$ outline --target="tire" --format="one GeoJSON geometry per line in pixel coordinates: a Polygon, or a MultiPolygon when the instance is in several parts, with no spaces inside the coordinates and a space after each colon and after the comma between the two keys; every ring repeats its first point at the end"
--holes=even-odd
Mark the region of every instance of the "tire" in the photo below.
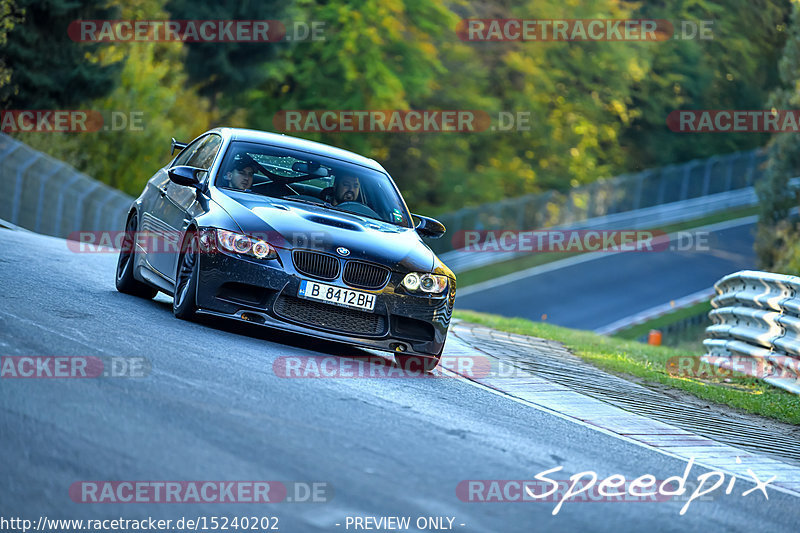
{"type": "Polygon", "coordinates": [[[173,302],[173,313],[178,319],[191,320],[195,318],[197,309],[196,302],[196,295],[198,280],[198,252],[197,235],[195,231],[189,229],[181,248],[182,252],[178,264],[173,302]]]}
{"type": "Polygon", "coordinates": [[[397,365],[407,372],[432,372],[438,365],[440,360],[441,354],[437,355],[424,356],[418,355],[395,354],[394,358],[397,365]]]}
{"type": "Polygon", "coordinates": [[[116,269],[115,284],[118,291],[127,294],[147,299],[152,299],[158,292],[158,290],[136,279],[133,274],[136,256],[135,244],[133,237],[137,229],[137,217],[134,212],[128,219],[116,269]]]}

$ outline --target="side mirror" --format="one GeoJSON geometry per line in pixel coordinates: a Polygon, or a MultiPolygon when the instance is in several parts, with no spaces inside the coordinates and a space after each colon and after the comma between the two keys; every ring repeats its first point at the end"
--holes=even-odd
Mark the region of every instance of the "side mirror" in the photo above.
{"type": "Polygon", "coordinates": [[[446,228],[442,223],[432,218],[426,217],[420,215],[412,214],[412,216],[417,218],[420,222],[416,225],[415,229],[421,236],[431,238],[440,238],[445,234],[446,228]]]}
{"type": "Polygon", "coordinates": [[[186,186],[198,187],[200,183],[198,176],[198,174],[206,170],[189,166],[176,166],[169,169],[168,172],[169,179],[173,182],[179,185],[186,186]]]}
{"type": "Polygon", "coordinates": [[[188,144],[189,143],[178,142],[174,137],[172,138],[171,139],[171,154],[172,156],[177,148],[180,151],[184,149],[188,144]]]}

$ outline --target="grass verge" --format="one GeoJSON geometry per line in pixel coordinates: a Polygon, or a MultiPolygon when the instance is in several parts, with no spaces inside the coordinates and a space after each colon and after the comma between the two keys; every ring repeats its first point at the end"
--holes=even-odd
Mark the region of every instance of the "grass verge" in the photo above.
{"type": "MultiPolygon", "coordinates": [[[[544,264],[577,255],[580,253],[542,252],[544,253],[534,253],[502,262],[462,272],[457,275],[458,284],[460,288],[544,264]]],[[[649,228],[649,230],[658,230],[668,234],[735,219],[757,214],[757,207],[746,207],[715,214],[689,221],[673,224],[658,228],[649,228]]]]}
{"type": "Polygon", "coordinates": [[[687,392],[703,400],[714,402],[795,425],[800,425],[800,396],[792,394],[750,377],[738,374],[725,379],[711,375],[706,378],[683,377],[671,374],[666,370],[671,357],[698,357],[699,353],[660,346],[656,347],[630,340],[608,337],[586,331],[576,330],[520,318],[509,318],[483,313],[462,310],[454,312],[454,316],[465,321],[490,327],[503,331],[554,340],[562,343],[576,355],[600,369],[623,377],[632,376],[687,392]]]}

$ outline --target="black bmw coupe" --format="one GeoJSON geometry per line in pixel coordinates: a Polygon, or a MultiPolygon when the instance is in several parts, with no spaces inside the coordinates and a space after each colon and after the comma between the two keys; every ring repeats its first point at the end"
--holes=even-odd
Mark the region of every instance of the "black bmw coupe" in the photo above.
{"type": "Polygon", "coordinates": [[[456,278],[420,237],[441,238],[446,228],[431,218],[410,214],[400,192],[384,168],[374,160],[341,149],[293,137],[245,129],[219,128],[207,132],[188,144],[172,141],[181,153],[152,177],[131,207],[116,273],[116,287],[121,292],[151,299],[159,291],[173,296],[174,315],[187,320],[201,314],[233,319],[365,347],[394,352],[396,363],[407,369],[430,370],[437,365],[443,349],[455,299],[456,278]]]}

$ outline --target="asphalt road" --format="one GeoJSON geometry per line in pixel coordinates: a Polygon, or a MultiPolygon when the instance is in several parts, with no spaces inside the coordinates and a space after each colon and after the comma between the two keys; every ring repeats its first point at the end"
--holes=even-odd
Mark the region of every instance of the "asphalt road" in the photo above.
{"type": "Polygon", "coordinates": [[[725,275],[739,270],[755,268],[755,254],[753,250],[755,226],[750,223],[726,229],[713,230],[700,239],[687,233],[666,250],[653,252],[593,253],[593,260],[572,264],[568,261],[565,266],[525,277],[517,276],[511,282],[482,284],[483,289],[472,293],[473,287],[457,296],[456,307],[539,321],[545,320],[561,326],[593,330],[657,306],[708,288],[725,275]]]}
{"type": "MultiPolygon", "coordinates": [[[[167,518],[207,516],[278,516],[281,531],[345,531],[346,516],[455,516],[454,530],[471,531],[795,531],[800,520],[796,497],[770,490],[768,502],[758,493],[742,497],[739,491],[694,503],[684,516],[678,515],[683,502],[639,503],[568,503],[553,517],[554,503],[471,503],[458,500],[455,489],[461,479],[531,479],[536,473],[561,465],[564,479],[577,472],[593,469],[601,478],[620,473],[630,479],[649,473],[660,479],[684,473],[685,462],[519,403],[459,379],[284,379],[275,376],[272,364],[279,356],[324,354],[356,355],[364,353],[339,345],[233,324],[186,323],[173,318],[169,298],[145,301],[116,292],[113,285],[114,255],[74,254],[60,239],[0,229],[0,356],[146,356],[152,369],[148,377],[87,379],[0,379],[0,517],[28,518],[167,518]],[[328,503],[216,504],[92,504],[72,502],[67,491],[72,483],[83,480],[259,480],[326,482],[335,495],[328,503]]],[[[692,477],[705,470],[695,466],[692,477]]]]}

